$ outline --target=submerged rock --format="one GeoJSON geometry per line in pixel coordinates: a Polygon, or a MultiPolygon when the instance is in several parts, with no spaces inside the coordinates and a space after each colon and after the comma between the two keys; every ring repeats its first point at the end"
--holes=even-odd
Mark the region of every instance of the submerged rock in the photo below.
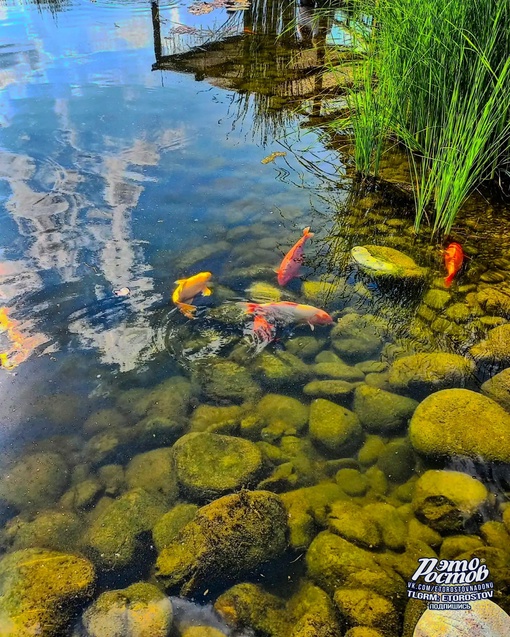
{"type": "Polygon", "coordinates": [[[263,458],[260,450],[254,443],[237,437],[206,433],[190,433],[179,439],[172,449],[176,472],[180,487],[187,496],[199,502],[217,497],[255,483],[261,476],[263,465],[263,458]]]}
{"type": "Polygon", "coordinates": [[[364,547],[376,549],[381,545],[381,535],[378,527],[373,520],[365,511],[363,508],[351,502],[345,501],[338,501],[331,504],[331,510],[328,516],[328,527],[331,532],[341,536],[347,540],[364,547]]]}
{"type": "Polygon", "coordinates": [[[397,278],[415,280],[419,280],[425,277],[428,269],[418,266],[411,257],[393,248],[383,246],[369,245],[364,246],[356,246],[351,251],[352,258],[363,271],[377,278],[397,278]]]}
{"type": "Polygon", "coordinates": [[[83,520],[72,512],[51,510],[41,512],[33,519],[28,521],[18,518],[12,519],[6,526],[3,533],[4,542],[13,550],[18,550],[26,548],[44,548],[56,550],[74,550],[83,526],[83,520]]]}
{"type": "Polygon", "coordinates": [[[239,424],[245,412],[245,408],[239,405],[223,406],[217,406],[201,404],[191,414],[189,430],[192,432],[200,432],[209,431],[214,432],[215,428],[230,425],[235,426],[239,424]]]}
{"type": "Polygon", "coordinates": [[[473,362],[457,354],[435,352],[433,353],[421,353],[403,357],[394,361],[389,370],[389,383],[395,391],[406,392],[423,397],[431,393],[442,389],[469,385],[475,368],[473,362]]]}
{"type": "Polygon", "coordinates": [[[433,394],[425,399],[417,408],[411,420],[409,434],[412,445],[418,452],[431,457],[449,457],[457,455],[470,457],[475,460],[510,462],[510,415],[500,405],[483,395],[469,390],[461,389],[447,389],[433,394]]]}
{"type": "Polygon", "coordinates": [[[418,404],[415,400],[366,385],[361,385],[356,388],[354,395],[353,409],[358,416],[364,428],[373,433],[382,433],[398,431],[406,426],[418,404]]]}
{"type": "Polygon", "coordinates": [[[136,455],[129,463],[126,468],[125,477],[129,489],[141,488],[150,493],[154,493],[164,499],[166,505],[169,506],[173,504],[177,498],[178,494],[177,478],[173,466],[173,454],[171,448],[161,448],[136,455]]]}
{"type": "Polygon", "coordinates": [[[384,632],[390,634],[398,634],[400,621],[398,614],[394,606],[389,600],[374,592],[361,588],[357,589],[353,588],[339,588],[334,595],[334,600],[341,614],[346,622],[349,626],[360,625],[379,628],[384,632]]]}
{"type": "Polygon", "coordinates": [[[310,408],[309,427],[310,435],[313,441],[331,453],[336,454],[340,452],[347,447],[358,443],[362,436],[362,430],[358,417],[351,411],[330,401],[322,399],[316,399],[311,404],[310,408]]]}
{"type": "Polygon", "coordinates": [[[3,473],[0,483],[0,512],[11,510],[13,514],[18,511],[47,509],[56,503],[68,484],[69,474],[67,465],[60,454],[51,452],[37,452],[23,457],[13,466],[3,473]]]}
{"type": "Polygon", "coordinates": [[[200,365],[195,372],[204,394],[213,401],[243,402],[255,399],[260,394],[260,389],[258,385],[252,378],[248,370],[244,367],[234,362],[226,360],[218,360],[214,364],[200,365]]]}
{"type": "Polygon", "coordinates": [[[160,552],[172,543],[178,535],[181,530],[187,524],[193,520],[199,508],[197,505],[181,503],[183,504],[178,504],[160,518],[156,523],[152,531],[153,540],[157,551],[160,552]]]}
{"type": "Polygon", "coordinates": [[[293,385],[304,381],[311,375],[313,368],[304,363],[300,358],[286,351],[280,351],[273,353],[263,351],[257,358],[255,362],[254,368],[261,380],[272,387],[276,384],[281,385],[289,384],[293,385]]]}
{"type": "Polygon", "coordinates": [[[2,637],[59,637],[65,633],[74,614],[93,594],[95,583],[95,573],[93,565],[85,558],[74,555],[41,549],[34,548],[10,553],[0,561],[0,628],[2,637]]]}
{"type": "Polygon", "coordinates": [[[91,555],[95,563],[105,570],[117,570],[131,566],[134,561],[141,546],[141,534],[149,531],[166,510],[165,502],[159,497],[138,488],[127,492],[115,500],[95,519],[85,533],[82,541],[84,549],[91,555]]]}
{"type": "MultiPolygon", "coordinates": [[[[383,338],[387,329],[387,322],[370,314],[366,314],[362,316],[356,313],[345,314],[336,324],[331,331],[331,336],[333,348],[344,358],[347,360],[356,362],[368,359],[379,354],[383,345],[383,338]]],[[[344,380],[350,380],[345,377],[344,380]]]]}
{"type": "Polygon", "coordinates": [[[305,395],[317,398],[332,398],[339,401],[343,399],[346,400],[351,396],[356,386],[356,384],[341,380],[316,380],[304,385],[303,392],[305,395]]]}
{"type": "Polygon", "coordinates": [[[450,533],[462,531],[469,522],[480,513],[487,501],[488,491],[482,483],[464,473],[453,471],[429,470],[422,475],[417,481],[412,502],[416,517],[422,522],[440,533],[450,533]]]}
{"type": "Polygon", "coordinates": [[[497,374],[482,384],[481,389],[482,393],[498,403],[508,412],[510,413],[510,367],[497,374]]]}
{"type": "Polygon", "coordinates": [[[480,366],[498,369],[502,369],[510,366],[510,324],[504,324],[489,331],[486,339],[478,343],[471,348],[470,352],[480,366]]]}
{"type": "Polygon", "coordinates": [[[156,575],[168,589],[178,588],[183,596],[207,588],[212,578],[234,580],[282,554],[287,546],[287,516],[280,497],[265,491],[242,491],[241,493],[225,496],[199,509],[194,519],[183,528],[176,540],[160,552],[156,566],[156,575]]]}
{"type": "Polygon", "coordinates": [[[283,422],[288,428],[292,428],[297,432],[301,430],[307,423],[309,410],[308,406],[296,399],[288,396],[277,394],[267,394],[257,403],[256,411],[264,422],[270,425],[275,422],[283,422]]]}
{"type": "Polygon", "coordinates": [[[144,582],[133,584],[126,589],[109,591],[100,595],[96,601],[85,611],[82,621],[85,632],[85,637],[167,637],[171,631],[173,614],[171,601],[154,585],[144,582]]]}

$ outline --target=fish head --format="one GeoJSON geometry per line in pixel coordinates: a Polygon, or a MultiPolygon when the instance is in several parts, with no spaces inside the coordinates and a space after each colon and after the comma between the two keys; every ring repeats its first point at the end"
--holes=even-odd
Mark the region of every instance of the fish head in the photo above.
{"type": "Polygon", "coordinates": [[[333,319],[328,313],[323,310],[318,309],[311,322],[317,325],[328,325],[333,323],[333,319]]]}
{"type": "Polygon", "coordinates": [[[209,272],[201,272],[191,278],[193,278],[197,284],[198,283],[205,285],[210,279],[213,273],[209,272]]]}

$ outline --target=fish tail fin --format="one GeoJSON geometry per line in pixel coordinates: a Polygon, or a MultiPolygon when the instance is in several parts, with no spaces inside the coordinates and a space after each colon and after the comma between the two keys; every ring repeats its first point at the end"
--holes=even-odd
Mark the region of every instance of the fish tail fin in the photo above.
{"type": "Polygon", "coordinates": [[[197,308],[194,306],[190,304],[180,303],[176,303],[177,306],[183,315],[184,315],[188,318],[193,319],[195,318],[194,314],[197,308]]]}
{"type": "Polygon", "coordinates": [[[451,285],[453,281],[454,276],[453,273],[444,278],[444,283],[445,287],[449,288],[451,285]]]}
{"type": "Polygon", "coordinates": [[[310,231],[310,227],[305,227],[303,231],[303,235],[308,238],[310,238],[314,236],[314,233],[310,231]]]}
{"type": "Polygon", "coordinates": [[[202,292],[202,295],[205,296],[210,296],[212,294],[212,290],[211,289],[206,287],[202,292]]]}

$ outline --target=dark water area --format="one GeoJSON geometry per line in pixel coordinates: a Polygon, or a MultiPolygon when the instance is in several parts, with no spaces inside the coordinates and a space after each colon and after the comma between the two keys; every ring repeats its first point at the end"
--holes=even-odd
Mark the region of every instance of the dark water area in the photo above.
{"type": "Polygon", "coordinates": [[[352,80],[347,61],[353,25],[344,10],[278,2],[149,3],[97,1],[1,2],[0,93],[0,553],[0,635],[181,635],[189,637],[253,634],[275,637],[341,636],[354,626],[372,627],[370,637],[411,636],[424,607],[407,602],[406,584],[422,557],[478,559],[489,565],[499,607],[510,609],[510,518],[508,512],[510,445],[510,333],[510,209],[480,193],[470,199],[450,238],[440,241],[425,230],[415,235],[406,159],[396,150],[383,157],[381,186],[360,185],[353,176],[350,141],[326,126],[332,114],[345,109],[344,86],[352,80]],[[259,309],[252,316],[244,311],[245,302],[306,304],[329,313],[332,323],[314,325],[259,309]],[[187,318],[171,300],[177,281],[210,271],[211,296],[197,295],[195,319],[187,318]],[[307,226],[313,231],[299,275],[280,287],[275,270],[307,226]],[[446,288],[443,250],[451,240],[462,244],[466,258],[451,287],[446,288]],[[111,599],[102,594],[146,582],[111,599]],[[360,614],[356,605],[370,604],[374,613],[360,614]]]}

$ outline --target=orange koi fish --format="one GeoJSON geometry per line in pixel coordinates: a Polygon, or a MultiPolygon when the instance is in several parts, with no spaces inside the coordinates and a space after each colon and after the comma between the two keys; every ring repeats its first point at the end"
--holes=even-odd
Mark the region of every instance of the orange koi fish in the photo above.
{"type": "Polygon", "coordinates": [[[303,262],[304,243],[315,235],[310,231],[310,227],[308,227],[303,230],[303,235],[286,254],[277,272],[277,277],[279,285],[284,286],[292,279],[298,276],[299,270],[303,262]]]}
{"type": "Polygon", "coordinates": [[[271,319],[284,325],[292,323],[307,323],[313,331],[315,325],[327,325],[333,323],[333,318],[326,312],[313,306],[284,301],[285,302],[257,303],[240,303],[248,314],[261,315],[271,319]]]}
{"type": "Polygon", "coordinates": [[[455,276],[462,266],[464,258],[464,254],[461,245],[458,243],[454,242],[449,244],[445,251],[444,256],[445,266],[447,271],[447,275],[444,280],[444,285],[449,288],[455,276]]]}
{"type": "Polygon", "coordinates": [[[189,303],[196,295],[201,294],[207,297],[213,293],[207,286],[208,281],[212,276],[210,272],[201,272],[186,279],[181,279],[174,282],[178,285],[172,295],[172,301],[185,316],[192,319],[197,307],[189,303]]]}

